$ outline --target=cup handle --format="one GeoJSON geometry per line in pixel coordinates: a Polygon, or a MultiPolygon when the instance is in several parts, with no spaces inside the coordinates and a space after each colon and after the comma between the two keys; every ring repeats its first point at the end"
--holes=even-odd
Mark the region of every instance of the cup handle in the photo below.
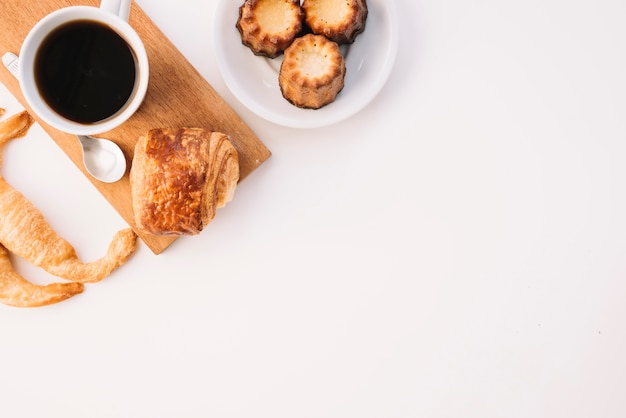
{"type": "Polygon", "coordinates": [[[127,22],[129,17],[130,12],[131,0],[101,0],[100,9],[115,14],[127,22]]]}

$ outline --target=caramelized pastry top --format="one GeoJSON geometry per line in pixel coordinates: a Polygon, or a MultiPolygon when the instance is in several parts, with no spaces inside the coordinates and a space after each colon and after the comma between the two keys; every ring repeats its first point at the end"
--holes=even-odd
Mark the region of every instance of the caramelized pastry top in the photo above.
{"type": "Polygon", "coordinates": [[[246,0],[239,10],[239,17],[236,26],[241,35],[242,43],[250,48],[254,54],[274,58],[282,53],[302,30],[303,13],[299,0],[246,0]]]}
{"type": "Polygon", "coordinates": [[[364,31],[368,10],[365,0],[304,0],[302,5],[305,15],[305,20],[307,24],[311,29],[313,33],[323,35],[339,44],[344,44],[353,43],[357,35],[364,31]]]}
{"type": "Polygon", "coordinates": [[[279,78],[279,83],[283,96],[293,104],[299,107],[317,109],[335,100],[336,96],[343,88],[346,69],[344,59],[337,44],[320,35],[308,34],[297,39],[285,51],[284,59],[280,69],[279,78]]]}

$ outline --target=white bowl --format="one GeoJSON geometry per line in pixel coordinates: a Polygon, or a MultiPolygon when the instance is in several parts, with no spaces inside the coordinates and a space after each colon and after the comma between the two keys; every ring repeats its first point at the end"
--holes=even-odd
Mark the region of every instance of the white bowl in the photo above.
{"type": "Polygon", "coordinates": [[[282,59],[282,55],[274,59],[270,59],[254,55],[250,49],[242,44],[240,35],[236,27],[240,7],[244,0],[221,0],[217,9],[214,31],[215,48],[219,69],[228,87],[236,98],[252,111],[265,119],[280,125],[296,128],[313,128],[327,126],[350,117],[361,110],[374,99],[385,84],[394,65],[398,47],[398,19],[394,0],[367,0],[368,12],[365,31],[358,36],[353,44],[342,47],[346,61],[345,85],[334,102],[319,109],[302,109],[292,105],[283,98],[278,83],[278,72],[282,59]]]}

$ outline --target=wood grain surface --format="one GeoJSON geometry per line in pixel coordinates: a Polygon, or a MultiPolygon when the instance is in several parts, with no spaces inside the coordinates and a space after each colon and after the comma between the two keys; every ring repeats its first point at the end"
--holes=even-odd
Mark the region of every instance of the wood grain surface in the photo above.
{"type": "MultiPolygon", "coordinates": [[[[134,146],[138,137],[151,128],[172,127],[202,127],[228,134],[239,154],[242,180],[270,157],[271,153],[261,141],[143,12],[133,1],[131,8],[129,23],[137,32],[145,44],[150,65],[150,80],[146,97],[139,110],[123,125],[101,135],[118,143],[126,155],[129,168],[132,161],[134,146]]],[[[18,54],[23,40],[37,21],[57,9],[74,5],[99,6],[99,0],[40,0],[29,2],[18,0],[1,0],[0,5],[0,17],[3,23],[3,29],[0,38],[0,56],[9,51],[18,54]]],[[[33,115],[44,129],[118,212],[128,224],[136,230],[133,215],[130,184],[128,173],[118,182],[111,184],[102,183],[89,176],[83,167],[80,144],[75,136],[54,129],[33,115]]],[[[0,69],[0,80],[28,111],[33,113],[23,98],[17,81],[3,65],[0,69]]],[[[176,238],[142,234],[137,230],[139,236],[154,253],[158,254],[165,250],[176,238]]]]}

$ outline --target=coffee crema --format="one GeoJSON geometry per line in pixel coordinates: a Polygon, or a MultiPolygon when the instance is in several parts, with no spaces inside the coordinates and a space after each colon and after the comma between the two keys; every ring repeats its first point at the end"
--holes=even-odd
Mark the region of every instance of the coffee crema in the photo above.
{"type": "Polygon", "coordinates": [[[133,94],[136,78],[136,60],[133,52],[124,39],[107,25],[92,20],[77,20],[62,25],[47,35],[36,54],[34,65],[35,81],[43,99],[55,112],[70,120],[85,124],[92,124],[105,120],[122,110],[133,94]]]}

